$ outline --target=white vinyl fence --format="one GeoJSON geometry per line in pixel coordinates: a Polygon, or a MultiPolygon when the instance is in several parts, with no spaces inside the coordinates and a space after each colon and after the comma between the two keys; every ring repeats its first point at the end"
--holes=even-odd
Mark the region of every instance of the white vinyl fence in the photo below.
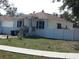
{"type": "Polygon", "coordinates": [[[36,31],[36,34],[43,37],[52,38],[60,39],[69,40],[79,40],[79,29],[72,29],[74,30],[68,29],[45,29],[47,30],[36,31]]]}

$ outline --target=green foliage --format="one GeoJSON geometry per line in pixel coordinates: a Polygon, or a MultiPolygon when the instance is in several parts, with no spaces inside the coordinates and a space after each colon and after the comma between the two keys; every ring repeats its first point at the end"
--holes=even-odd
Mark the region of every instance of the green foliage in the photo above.
{"type": "Polygon", "coordinates": [[[79,18],[79,0],[53,0],[56,1],[62,1],[63,3],[63,4],[60,9],[61,10],[65,10],[66,8],[69,12],[69,10],[73,12],[71,13],[74,17],[75,20],[78,20],[79,18]]]}
{"type": "Polygon", "coordinates": [[[25,27],[23,25],[19,30],[18,34],[17,35],[20,40],[22,40],[23,36],[24,38],[25,27]]]}
{"type": "Polygon", "coordinates": [[[19,40],[22,40],[23,36],[21,32],[19,30],[19,33],[17,35],[19,40]]]}
{"type": "Polygon", "coordinates": [[[17,10],[17,8],[13,6],[11,6],[11,3],[10,5],[8,0],[0,0],[0,9],[2,9],[6,11],[8,13],[5,13],[11,16],[14,16],[17,10]]]}
{"type": "Polygon", "coordinates": [[[2,16],[1,12],[0,15],[1,16],[2,16]]]}
{"type": "Polygon", "coordinates": [[[74,19],[73,21],[74,17],[71,13],[70,15],[66,10],[64,13],[60,15],[61,17],[66,19],[68,21],[74,22],[74,19]]]}
{"type": "Polygon", "coordinates": [[[8,0],[0,0],[0,8],[4,10],[5,10],[10,7],[10,3],[9,5],[8,0]]]}
{"type": "Polygon", "coordinates": [[[17,8],[15,7],[10,7],[6,9],[7,14],[6,12],[6,14],[11,16],[15,16],[16,14],[17,8]]]}

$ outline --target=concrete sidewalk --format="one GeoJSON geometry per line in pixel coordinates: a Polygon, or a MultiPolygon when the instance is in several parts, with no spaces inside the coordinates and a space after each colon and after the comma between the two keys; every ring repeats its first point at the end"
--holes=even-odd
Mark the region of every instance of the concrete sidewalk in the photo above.
{"type": "MultiPolygon", "coordinates": [[[[7,39],[7,35],[0,35],[0,38],[3,39],[7,39]]],[[[8,38],[17,38],[17,36],[14,36],[8,35],[8,38]]]]}
{"type": "Polygon", "coordinates": [[[30,49],[21,48],[15,47],[10,46],[0,45],[0,50],[8,51],[13,52],[19,53],[32,55],[41,56],[54,58],[60,58],[73,59],[79,59],[79,53],[63,53],[57,52],[45,51],[38,50],[30,49]]]}

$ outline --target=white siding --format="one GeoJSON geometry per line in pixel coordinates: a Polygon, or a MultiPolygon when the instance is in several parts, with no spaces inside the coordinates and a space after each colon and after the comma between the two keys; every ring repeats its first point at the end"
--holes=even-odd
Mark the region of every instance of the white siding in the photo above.
{"type": "Polygon", "coordinates": [[[67,30],[63,29],[47,29],[43,31],[37,31],[37,35],[44,37],[51,38],[61,39],[66,40],[79,40],[79,30],[74,30],[70,29],[72,30],[66,29],[67,30]]]}
{"type": "Polygon", "coordinates": [[[69,40],[79,40],[79,35],[78,37],[79,33],[79,29],[74,29],[73,27],[73,23],[66,21],[68,22],[64,21],[59,21],[55,20],[57,21],[53,20],[44,20],[45,22],[45,29],[41,30],[42,29],[37,29],[36,31],[36,35],[43,37],[52,38],[60,39],[69,40]],[[57,29],[57,23],[61,23],[63,28],[61,29],[57,29]],[[65,28],[67,24],[67,29],[65,29],[65,28]]]}
{"type": "Polygon", "coordinates": [[[29,27],[30,21],[29,23],[29,19],[25,19],[24,21],[24,25],[28,27],[29,27]]]}
{"type": "Polygon", "coordinates": [[[73,29],[73,23],[69,22],[64,20],[64,21],[55,20],[51,19],[53,20],[48,20],[48,28],[55,29],[57,29],[57,23],[61,23],[63,29],[64,28],[65,28],[67,24],[68,29],[73,29]]]}
{"type": "Polygon", "coordinates": [[[13,21],[2,21],[2,27],[13,27],[13,21]]]}

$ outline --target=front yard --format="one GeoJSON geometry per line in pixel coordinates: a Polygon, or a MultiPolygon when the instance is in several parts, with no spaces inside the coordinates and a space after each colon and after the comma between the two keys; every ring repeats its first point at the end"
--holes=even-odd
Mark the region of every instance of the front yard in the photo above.
{"type": "Polygon", "coordinates": [[[50,39],[40,38],[23,38],[22,40],[16,39],[0,39],[0,45],[6,45],[18,47],[26,48],[31,49],[44,50],[50,51],[63,52],[75,52],[79,53],[79,41],[71,41],[57,40],[50,39]]]}

